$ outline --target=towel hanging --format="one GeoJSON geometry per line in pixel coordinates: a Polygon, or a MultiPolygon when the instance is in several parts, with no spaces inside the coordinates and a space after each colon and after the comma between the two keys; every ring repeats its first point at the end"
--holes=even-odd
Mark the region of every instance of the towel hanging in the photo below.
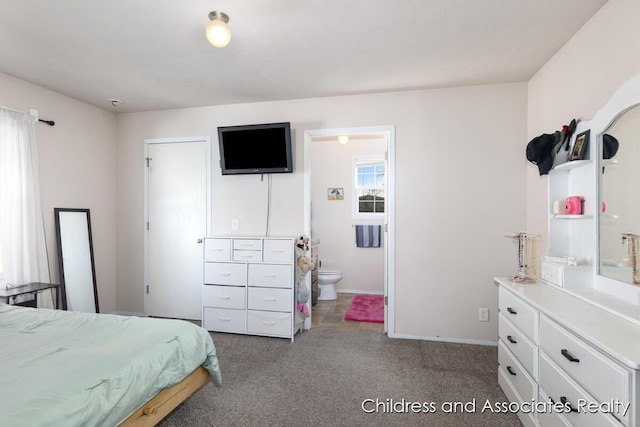
{"type": "Polygon", "coordinates": [[[355,225],[356,246],[359,247],[365,248],[374,247],[381,247],[381,225],[355,225]]]}

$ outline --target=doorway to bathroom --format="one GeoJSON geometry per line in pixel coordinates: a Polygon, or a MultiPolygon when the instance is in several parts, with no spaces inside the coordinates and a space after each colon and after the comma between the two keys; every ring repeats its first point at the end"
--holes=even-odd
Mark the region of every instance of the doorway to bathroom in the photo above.
{"type": "MultiPolygon", "coordinates": [[[[322,271],[338,272],[342,277],[335,286],[339,298],[330,301],[318,300],[316,314],[326,317],[323,311],[330,304],[333,315],[327,325],[352,330],[357,326],[339,319],[341,313],[348,308],[348,300],[357,294],[383,295],[385,300],[383,329],[390,337],[394,337],[394,263],[395,135],[394,126],[361,127],[325,129],[304,131],[304,230],[314,241],[319,241],[317,252],[322,271]]],[[[306,326],[319,325],[317,316],[313,321],[314,306],[306,326]]],[[[362,330],[373,330],[375,325],[362,330]]]]}

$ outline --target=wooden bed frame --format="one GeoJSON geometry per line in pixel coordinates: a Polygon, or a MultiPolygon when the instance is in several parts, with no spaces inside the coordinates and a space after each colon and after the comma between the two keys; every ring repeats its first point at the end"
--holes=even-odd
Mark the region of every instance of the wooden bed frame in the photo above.
{"type": "Polygon", "coordinates": [[[188,376],[178,384],[163,390],[141,407],[122,423],[119,425],[122,427],[149,427],[154,426],[158,423],[180,404],[196,391],[206,384],[211,380],[209,373],[206,369],[200,366],[188,376]]]}

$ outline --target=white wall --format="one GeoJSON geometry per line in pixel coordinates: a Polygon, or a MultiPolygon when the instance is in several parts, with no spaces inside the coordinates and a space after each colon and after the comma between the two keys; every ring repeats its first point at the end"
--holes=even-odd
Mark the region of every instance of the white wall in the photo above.
{"type": "Polygon", "coordinates": [[[38,109],[40,118],[56,121],[54,127],[41,123],[36,126],[40,172],[41,198],[52,282],[59,283],[54,216],[54,207],[73,208],[87,208],[91,209],[92,232],[100,308],[104,313],[116,310],[116,254],[116,212],[115,208],[116,196],[116,115],[52,91],[0,73],[0,105],[27,112],[32,108],[38,109]]]}
{"type": "MultiPolygon", "coordinates": [[[[141,312],[143,308],[143,139],[212,134],[215,147],[217,126],[282,121],[293,122],[295,173],[273,175],[273,209],[272,234],[296,235],[303,230],[303,135],[305,130],[369,126],[395,125],[396,133],[396,333],[401,336],[446,338],[464,340],[497,341],[497,290],[492,281],[493,276],[515,273],[516,259],[513,246],[502,234],[523,229],[525,221],[525,158],[521,143],[526,137],[526,84],[507,84],[435,90],[414,91],[208,107],[167,111],[123,114],[118,116],[118,187],[117,308],[125,312],[141,312]],[[478,322],[478,307],[490,307],[492,315],[489,323],[478,322]]],[[[239,218],[240,234],[265,234],[266,181],[261,183],[258,176],[234,177],[221,175],[218,167],[213,167],[213,233],[231,234],[231,218],[239,218]]],[[[213,164],[218,165],[219,153],[214,149],[213,164]]]]}
{"type": "MultiPolygon", "coordinates": [[[[526,142],[537,135],[560,130],[563,124],[568,124],[573,117],[589,121],[621,84],[640,72],[640,31],[636,22],[640,14],[640,2],[636,0],[610,0],[528,83],[528,125],[526,142]]],[[[547,177],[539,177],[536,166],[528,165],[527,170],[527,231],[547,236],[547,177]]]]}
{"type": "Polygon", "coordinates": [[[311,141],[311,165],[312,237],[320,240],[318,252],[323,268],[341,270],[344,278],[336,285],[337,291],[383,294],[384,257],[383,248],[357,248],[355,244],[355,224],[383,224],[383,218],[353,219],[354,158],[358,157],[375,156],[383,160],[387,141],[382,137],[375,139],[357,139],[352,137],[348,144],[344,145],[339,144],[334,137],[332,141],[311,141]],[[327,200],[327,188],[344,187],[344,200],[327,200]]]}

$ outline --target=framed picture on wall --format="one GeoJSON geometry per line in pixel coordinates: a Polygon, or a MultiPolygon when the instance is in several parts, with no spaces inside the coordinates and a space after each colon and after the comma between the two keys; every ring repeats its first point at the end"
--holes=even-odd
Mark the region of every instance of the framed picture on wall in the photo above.
{"type": "Polygon", "coordinates": [[[330,200],[344,200],[344,188],[328,188],[327,191],[327,199],[330,200]]]}
{"type": "Polygon", "coordinates": [[[578,160],[582,160],[586,157],[587,149],[589,141],[590,130],[581,133],[577,135],[571,152],[570,161],[578,160]]]}

